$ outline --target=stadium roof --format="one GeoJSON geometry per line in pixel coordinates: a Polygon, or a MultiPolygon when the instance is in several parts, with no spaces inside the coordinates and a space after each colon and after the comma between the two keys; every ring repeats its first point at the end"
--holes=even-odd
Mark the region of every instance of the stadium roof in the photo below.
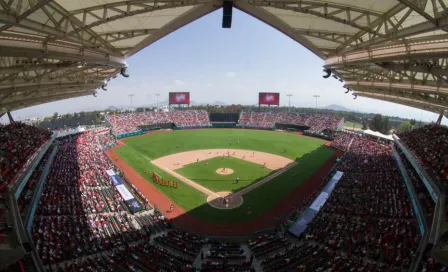
{"type": "MultiPolygon", "coordinates": [[[[127,1],[113,0],[0,0],[0,110],[8,111],[57,100],[93,94],[107,80],[117,75],[126,64],[126,59],[175,30],[223,6],[223,1],[205,0],[131,0],[127,1]]],[[[448,81],[447,77],[448,35],[447,0],[285,0],[234,0],[232,6],[270,25],[304,46],[324,60],[325,68],[330,69],[334,77],[341,78],[355,95],[398,103],[439,113],[448,109],[448,81]]]]}

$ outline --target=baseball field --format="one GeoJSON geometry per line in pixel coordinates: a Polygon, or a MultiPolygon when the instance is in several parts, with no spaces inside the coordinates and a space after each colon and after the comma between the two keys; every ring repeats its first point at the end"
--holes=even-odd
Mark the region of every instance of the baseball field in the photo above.
{"type": "MultiPolygon", "coordinates": [[[[170,132],[157,132],[122,140],[119,146],[112,151],[115,160],[127,165],[137,172],[148,185],[155,188],[170,200],[164,207],[157,207],[166,213],[170,203],[174,203],[176,208],[203,221],[218,223],[236,224],[253,220],[278,203],[292,191],[296,189],[323,165],[334,155],[334,151],[325,147],[322,140],[286,133],[251,130],[212,129],[189,130],[170,132]],[[153,170],[163,180],[176,182],[178,186],[165,186],[155,182],[152,177],[153,170]]],[[[151,203],[151,195],[147,196],[151,203]]]]}

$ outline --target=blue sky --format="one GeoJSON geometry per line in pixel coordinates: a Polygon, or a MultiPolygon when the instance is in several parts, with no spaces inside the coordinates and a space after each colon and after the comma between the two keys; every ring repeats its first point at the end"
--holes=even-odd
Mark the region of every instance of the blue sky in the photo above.
{"type": "Polygon", "coordinates": [[[364,98],[353,100],[351,95],[345,93],[341,83],[333,78],[322,79],[322,69],[323,61],[302,46],[278,31],[242,12],[234,9],[232,29],[221,29],[222,10],[218,10],[178,30],[139,52],[128,60],[130,77],[124,78],[120,76],[110,82],[107,92],[100,91],[97,98],[90,96],[45,104],[13,112],[13,116],[20,119],[51,115],[55,112],[64,113],[86,110],[103,109],[109,106],[126,106],[130,104],[128,94],[134,94],[133,106],[152,104],[156,102],[156,93],[160,93],[160,101],[167,100],[169,91],[191,91],[191,100],[200,103],[219,101],[227,103],[257,104],[257,92],[281,92],[280,105],[288,105],[287,93],[292,93],[291,104],[295,106],[315,107],[314,93],[320,95],[318,106],[337,104],[358,111],[381,113],[394,116],[408,117],[428,121],[435,121],[438,115],[417,109],[364,98]]]}

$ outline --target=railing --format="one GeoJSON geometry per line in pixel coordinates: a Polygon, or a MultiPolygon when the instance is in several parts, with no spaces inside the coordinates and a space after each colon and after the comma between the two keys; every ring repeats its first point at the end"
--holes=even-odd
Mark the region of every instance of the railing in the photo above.
{"type": "Polygon", "coordinates": [[[128,133],[121,134],[116,137],[118,139],[120,139],[134,136],[141,135],[145,134],[147,132],[143,130],[141,130],[139,131],[128,133]]]}
{"type": "Polygon", "coordinates": [[[436,243],[440,235],[439,235],[443,224],[442,224],[445,220],[444,212],[445,208],[445,192],[434,182],[423,168],[417,161],[415,157],[400,140],[396,135],[393,135],[393,139],[405,156],[409,161],[424,184],[433,200],[435,203],[435,207],[434,218],[428,234],[429,235],[428,240],[432,243],[436,243]]]}
{"type": "Polygon", "coordinates": [[[395,142],[414,168],[421,179],[435,203],[439,197],[442,195],[442,191],[440,187],[434,182],[423,168],[417,161],[415,157],[400,140],[396,135],[392,135],[395,142]]]}
{"type": "Polygon", "coordinates": [[[419,202],[416,198],[416,194],[412,184],[410,182],[409,177],[406,170],[404,165],[400,157],[395,148],[393,148],[393,154],[403,178],[411,200],[417,220],[422,237],[426,232],[428,228],[428,226],[425,218],[423,214],[423,211],[419,202]]]}
{"type": "Polygon", "coordinates": [[[25,225],[28,232],[31,232],[31,227],[33,220],[36,208],[40,197],[47,177],[54,158],[57,152],[59,146],[55,146],[49,158],[46,163],[44,170],[41,175],[36,185],[36,189],[32,197],[31,204],[30,202],[31,207],[25,217],[24,224],[25,225]]]}
{"type": "Polygon", "coordinates": [[[29,159],[28,161],[16,175],[14,179],[16,181],[12,185],[11,190],[14,194],[17,200],[24,187],[27,183],[32,173],[43,156],[54,141],[56,136],[53,134],[49,141],[41,146],[29,159]]]}

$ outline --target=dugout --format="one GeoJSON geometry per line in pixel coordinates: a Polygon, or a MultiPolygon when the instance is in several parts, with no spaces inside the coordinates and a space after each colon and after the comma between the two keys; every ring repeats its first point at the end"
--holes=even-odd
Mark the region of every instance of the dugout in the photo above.
{"type": "Polygon", "coordinates": [[[146,131],[150,131],[166,129],[173,129],[175,125],[173,124],[175,123],[157,123],[155,124],[140,125],[137,127],[141,130],[146,131]]]}
{"type": "Polygon", "coordinates": [[[309,129],[310,128],[309,126],[297,125],[291,124],[275,123],[275,125],[276,129],[280,130],[291,131],[297,131],[302,132],[309,129]]]}

